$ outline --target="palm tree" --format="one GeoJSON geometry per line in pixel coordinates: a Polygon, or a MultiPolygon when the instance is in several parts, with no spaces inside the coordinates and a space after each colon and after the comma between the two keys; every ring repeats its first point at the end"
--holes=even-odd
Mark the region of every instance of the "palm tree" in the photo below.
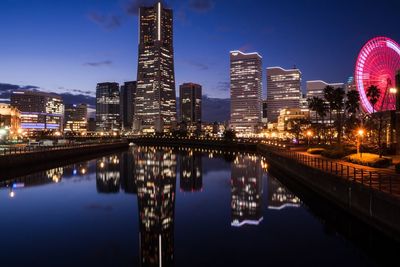
{"type": "MultiPolygon", "coordinates": [[[[332,115],[333,111],[335,108],[334,103],[335,99],[334,92],[335,91],[334,87],[330,86],[326,86],[324,89],[324,97],[328,105],[327,105],[329,113],[329,126],[332,122],[332,115]]],[[[330,134],[330,143],[332,143],[332,137],[330,134]]]]}
{"type": "Polygon", "coordinates": [[[377,103],[381,95],[381,93],[378,87],[374,85],[371,85],[367,90],[367,96],[369,100],[372,105],[373,109],[373,112],[371,113],[375,113],[375,106],[377,103]]]}
{"type": "MultiPolygon", "coordinates": [[[[381,95],[381,93],[378,87],[374,85],[371,85],[367,90],[367,96],[373,108],[373,115],[375,112],[375,107],[381,95]]],[[[384,126],[383,117],[383,113],[379,111],[378,120],[378,129],[377,133],[378,137],[378,142],[379,156],[382,157],[382,151],[383,153],[381,138],[382,133],[384,126]]]]}
{"type": "Polygon", "coordinates": [[[359,92],[355,90],[352,90],[348,92],[346,96],[345,108],[347,112],[351,114],[351,116],[355,115],[359,110],[360,103],[360,99],[359,92]]]}
{"type": "MultiPolygon", "coordinates": [[[[314,97],[316,96],[313,97],[308,99],[308,101],[309,109],[315,112],[315,118],[316,128],[318,125],[318,117],[320,117],[322,121],[322,127],[324,124],[324,118],[326,115],[326,106],[324,100],[318,97],[314,97]]],[[[320,135],[318,135],[318,138],[320,138],[320,135]]]]}
{"type": "Polygon", "coordinates": [[[318,103],[320,99],[320,98],[313,96],[315,97],[309,98],[308,99],[308,106],[310,110],[315,111],[315,120],[317,124],[318,121],[318,113],[316,112],[317,110],[318,103]]]}
{"type": "Polygon", "coordinates": [[[336,111],[336,115],[337,137],[337,142],[339,146],[341,144],[342,132],[342,111],[344,107],[344,99],[345,93],[343,88],[335,88],[333,92],[333,102],[330,102],[330,106],[336,111]]]}

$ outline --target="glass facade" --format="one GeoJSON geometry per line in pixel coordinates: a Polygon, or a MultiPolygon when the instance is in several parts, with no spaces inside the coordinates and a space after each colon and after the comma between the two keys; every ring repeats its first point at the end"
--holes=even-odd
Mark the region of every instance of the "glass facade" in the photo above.
{"type": "Polygon", "coordinates": [[[96,90],[96,131],[107,132],[120,130],[120,100],[119,83],[98,83],[96,90]]]}
{"type": "Polygon", "coordinates": [[[134,130],[145,132],[169,132],[176,124],[176,101],[173,44],[173,11],[163,7],[163,3],[159,2],[151,7],[141,7],[139,14],[139,31],[140,35],[139,42],[139,51],[137,85],[137,93],[135,103],[134,130]]]}
{"type": "Polygon", "coordinates": [[[239,51],[232,51],[230,54],[230,83],[231,105],[231,125],[234,130],[240,132],[255,132],[260,124],[262,116],[262,57],[257,53],[243,53],[239,51]]]}
{"type": "Polygon", "coordinates": [[[192,83],[185,83],[180,86],[180,121],[192,124],[202,120],[202,89],[201,85],[196,84],[192,83]]]}
{"type": "Polygon", "coordinates": [[[267,88],[268,122],[272,123],[277,122],[278,117],[282,109],[293,108],[300,108],[301,90],[301,74],[300,70],[296,69],[292,69],[286,70],[282,68],[278,67],[267,68],[267,88]]]}

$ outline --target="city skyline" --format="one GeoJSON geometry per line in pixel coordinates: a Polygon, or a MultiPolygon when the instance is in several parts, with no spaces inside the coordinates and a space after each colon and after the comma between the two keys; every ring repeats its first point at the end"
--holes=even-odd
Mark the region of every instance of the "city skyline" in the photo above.
{"type": "MultiPolygon", "coordinates": [[[[396,31],[395,14],[396,6],[400,5],[391,1],[378,6],[372,1],[353,1],[349,3],[318,3],[314,1],[301,1],[295,4],[284,2],[271,5],[261,2],[250,5],[236,1],[167,1],[167,4],[176,10],[175,17],[176,84],[190,81],[203,84],[204,94],[212,97],[229,98],[229,50],[241,49],[245,52],[258,52],[264,57],[263,70],[271,66],[281,66],[288,69],[295,65],[303,72],[303,92],[305,88],[304,81],[320,79],[329,82],[344,82],[353,72],[358,50],[370,38],[381,35],[391,36],[395,40],[400,40],[400,34],[396,31]],[[285,14],[279,17],[272,11],[287,10],[285,14]],[[376,19],[372,20],[364,13],[373,13],[376,19]],[[268,8],[270,16],[259,16],[268,8]],[[298,21],[302,17],[310,15],[311,19],[298,21]],[[315,21],[319,22],[317,27],[311,27],[315,21]],[[323,51],[331,51],[322,57],[323,51]],[[352,27],[343,27],[351,23],[352,27]]],[[[0,20],[4,26],[13,23],[13,28],[4,27],[0,30],[0,34],[10,37],[0,44],[4,64],[0,68],[0,83],[37,86],[46,91],[78,93],[88,94],[94,97],[96,83],[100,82],[115,81],[121,83],[136,79],[137,51],[137,13],[135,9],[140,4],[150,4],[154,1],[73,1],[57,3],[57,7],[49,1],[17,1],[3,1],[1,7],[5,14],[0,20]],[[67,16],[69,21],[65,23],[67,16]]],[[[264,83],[263,97],[266,92],[264,83]]]]}

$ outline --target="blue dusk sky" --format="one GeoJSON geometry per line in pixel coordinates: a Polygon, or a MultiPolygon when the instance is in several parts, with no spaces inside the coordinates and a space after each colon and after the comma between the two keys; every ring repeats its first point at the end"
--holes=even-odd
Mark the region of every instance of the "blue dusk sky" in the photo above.
{"type": "MultiPolygon", "coordinates": [[[[174,29],[175,67],[177,87],[184,82],[196,82],[203,85],[203,93],[211,97],[229,98],[229,51],[238,49],[247,52],[259,52],[263,57],[263,83],[265,96],[265,67],[278,66],[285,68],[296,66],[303,72],[303,81],[321,79],[330,82],[343,82],[352,75],[357,54],[365,42],[376,36],[386,36],[400,42],[400,0],[337,0],[333,1],[313,0],[281,0],[277,1],[259,0],[170,0],[165,3],[174,10],[174,29]]],[[[140,5],[149,5],[155,1],[135,0],[0,0],[0,83],[37,86],[47,91],[94,94],[96,83],[108,81],[122,82],[137,79],[138,24],[137,9],[140,5]]]]}

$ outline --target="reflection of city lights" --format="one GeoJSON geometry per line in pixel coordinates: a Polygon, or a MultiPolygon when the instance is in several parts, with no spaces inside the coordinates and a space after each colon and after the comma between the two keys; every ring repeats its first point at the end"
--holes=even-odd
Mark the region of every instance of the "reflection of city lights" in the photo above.
{"type": "Polygon", "coordinates": [[[84,168],[82,168],[81,171],[82,174],[85,174],[86,173],[86,169],[84,168]]]}
{"type": "Polygon", "coordinates": [[[9,197],[14,198],[15,196],[15,192],[11,190],[9,193],[9,197]]]}

